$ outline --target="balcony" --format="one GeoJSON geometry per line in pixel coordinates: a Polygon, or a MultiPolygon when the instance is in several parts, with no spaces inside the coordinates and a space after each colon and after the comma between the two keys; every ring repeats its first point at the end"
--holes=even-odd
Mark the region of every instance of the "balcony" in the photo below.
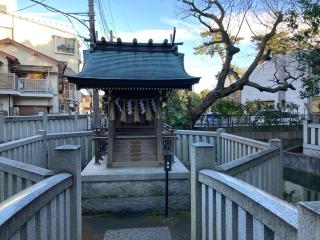
{"type": "Polygon", "coordinates": [[[22,78],[18,78],[19,86],[19,91],[24,92],[37,92],[52,93],[52,90],[50,82],[46,79],[32,79],[22,78]]]}
{"type": "Polygon", "coordinates": [[[8,94],[25,95],[26,93],[39,94],[51,94],[53,93],[51,85],[51,82],[47,79],[36,79],[20,78],[15,75],[16,74],[7,73],[4,73],[0,74],[0,93],[4,94],[8,94]]]}

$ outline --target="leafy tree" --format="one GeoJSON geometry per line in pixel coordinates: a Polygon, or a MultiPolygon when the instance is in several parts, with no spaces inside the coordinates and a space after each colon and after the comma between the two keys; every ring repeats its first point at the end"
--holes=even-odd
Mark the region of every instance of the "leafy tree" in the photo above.
{"type": "MultiPolygon", "coordinates": [[[[227,96],[237,91],[242,90],[244,86],[250,86],[262,91],[273,93],[290,89],[295,90],[292,81],[297,80],[297,77],[290,75],[280,82],[275,78],[275,83],[271,86],[267,83],[261,85],[249,80],[251,74],[261,61],[267,60],[270,56],[273,48],[274,53],[286,51],[294,51],[300,47],[306,42],[312,45],[310,40],[318,31],[320,19],[319,14],[319,2],[315,0],[293,0],[289,2],[280,0],[240,0],[236,1],[232,0],[179,0],[182,4],[182,10],[186,17],[191,16],[198,20],[205,29],[202,35],[204,42],[201,46],[195,47],[196,54],[206,54],[212,56],[219,54],[222,62],[220,71],[215,77],[217,81],[215,88],[208,93],[196,107],[192,109],[190,116],[190,121],[194,124],[199,117],[214,103],[218,100],[227,96]],[[254,35],[259,35],[254,40],[257,44],[257,50],[254,59],[242,73],[237,72],[233,63],[234,56],[240,52],[240,43],[239,32],[247,25],[252,31],[254,35]],[[262,28],[266,29],[265,33],[256,32],[251,28],[253,21],[259,22],[262,28]],[[233,76],[236,81],[229,85],[225,84],[229,76],[233,76]],[[300,23],[305,23],[309,24],[306,30],[301,31],[300,23]],[[238,18],[237,24],[230,26],[235,18],[238,18]],[[289,44],[278,44],[280,43],[291,43],[289,44]],[[267,19],[262,19],[265,15],[267,19]]],[[[306,54],[310,55],[309,50],[306,54]]],[[[304,56],[303,61],[307,60],[304,56]]],[[[320,91],[317,89],[312,92],[320,91]]]]}

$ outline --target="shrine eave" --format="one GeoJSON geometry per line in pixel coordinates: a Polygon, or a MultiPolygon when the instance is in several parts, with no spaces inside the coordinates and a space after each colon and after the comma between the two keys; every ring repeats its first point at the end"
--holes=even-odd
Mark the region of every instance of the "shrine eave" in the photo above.
{"type": "Polygon", "coordinates": [[[80,88],[85,88],[108,89],[112,89],[123,90],[127,89],[148,90],[161,90],[182,89],[186,89],[191,90],[193,84],[198,83],[200,78],[198,77],[191,78],[185,79],[167,79],[163,80],[155,79],[146,79],[142,80],[130,79],[106,79],[88,78],[80,77],[68,76],[69,83],[74,83],[80,88]]]}

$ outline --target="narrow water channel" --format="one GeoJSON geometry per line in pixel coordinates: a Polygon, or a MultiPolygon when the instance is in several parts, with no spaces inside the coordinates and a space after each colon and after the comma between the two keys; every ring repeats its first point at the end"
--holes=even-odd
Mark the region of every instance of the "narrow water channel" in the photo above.
{"type": "Polygon", "coordinates": [[[285,167],[284,170],[285,190],[284,195],[284,199],[290,202],[307,201],[320,201],[320,176],[308,173],[294,169],[285,167]]]}

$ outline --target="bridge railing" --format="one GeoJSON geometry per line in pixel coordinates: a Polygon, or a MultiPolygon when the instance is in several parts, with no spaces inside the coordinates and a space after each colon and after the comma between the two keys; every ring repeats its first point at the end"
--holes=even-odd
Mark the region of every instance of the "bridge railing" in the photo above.
{"type": "MultiPolygon", "coordinates": [[[[30,186],[12,196],[0,203],[0,239],[81,239],[81,174],[79,154],[79,146],[69,145],[65,145],[55,149],[53,160],[49,162],[49,167],[57,174],[39,181],[30,186]]],[[[12,163],[5,159],[0,166],[1,171],[7,174],[11,172],[12,163]]],[[[31,174],[35,178],[34,181],[39,180],[37,175],[31,174]]],[[[15,170],[20,171],[18,166],[15,170]]]]}
{"type": "Polygon", "coordinates": [[[176,130],[176,134],[177,136],[176,141],[175,154],[185,165],[190,166],[190,158],[191,144],[200,142],[204,142],[216,145],[217,134],[216,132],[206,131],[181,130],[176,130]]]}
{"type": "Polygon", "coordinates": [[[220,165],[234,160],[243,157],[253,154],[266,148],[270,145],[267,143],[243,137],[225,133],[225,129],[218,129],[217,132],[205,131],[181,130],[176,130],[176,136],[177,134],[175,153],[176,155],[185,165],[190,166],[190,150],[193,143],[203,142],[211,144],[217,147],[215,147],[214,157],[212,158],[215,164],[220,165]]]}
{"type": "Polygon", "coordinates": [[[218,130],[217,139],[218,144],[217,149],[218,156],[217,157],[217,162],[219,165],[222,164],[233,161],[233,160],[253,154],[262,150],[268,147],[268,143],[263,142],[230,134],[226,133],[221,129],[218,130]]]}
{"type": "Polygon", "coordinates": [[[45,130],[49,133],[53,133],[57,132],[60,133],[65,132],[86,131],[91,129],[90,119],[90,115],[81,115],[77,114],[71,115],[48,115],[44,113],[42,115],[32,116],[12,116],[8,117],[0,114],[0,142],[6,142],[28,137],[36,135],[38,130],[45,130]]]}
{"type": "MultiPolygon", "coordinates": [[[[202,143],[192,145],[191,166],[191,239],[283,239],[301,240],[304,239],[317,239],[320,233],[320,202],[311,202],[299,203],[297,208],[270,194],[254,186],[235,177],[213,170],[211,156],[213,152],[213,145],[202,143]]],[[[268,155],[277,150],[276,146],[274,146],[269,149],[268,155]]]]}
{"type": "Polygon", "coordinates": [[[52,157],[52,151],[57,147],[66,144],[80,145],[81,162],[82,168],[91,160],[93,156],[92,147],[92,131],[69,132],[67,133],[56,133],[48,134],[43,130],[39,130],[38,135],[0,144],[0,156],[4,157],[21,162],[27,163],[39,167],[48,168],[49,161],[52,157]]]}
{"type": "Polygon", "coordinates": [[[2,157],[0,157],[0,202],[1,202],[19,192],[44,179],[53,175],[54,171],[17,161],[2,157]]]}

